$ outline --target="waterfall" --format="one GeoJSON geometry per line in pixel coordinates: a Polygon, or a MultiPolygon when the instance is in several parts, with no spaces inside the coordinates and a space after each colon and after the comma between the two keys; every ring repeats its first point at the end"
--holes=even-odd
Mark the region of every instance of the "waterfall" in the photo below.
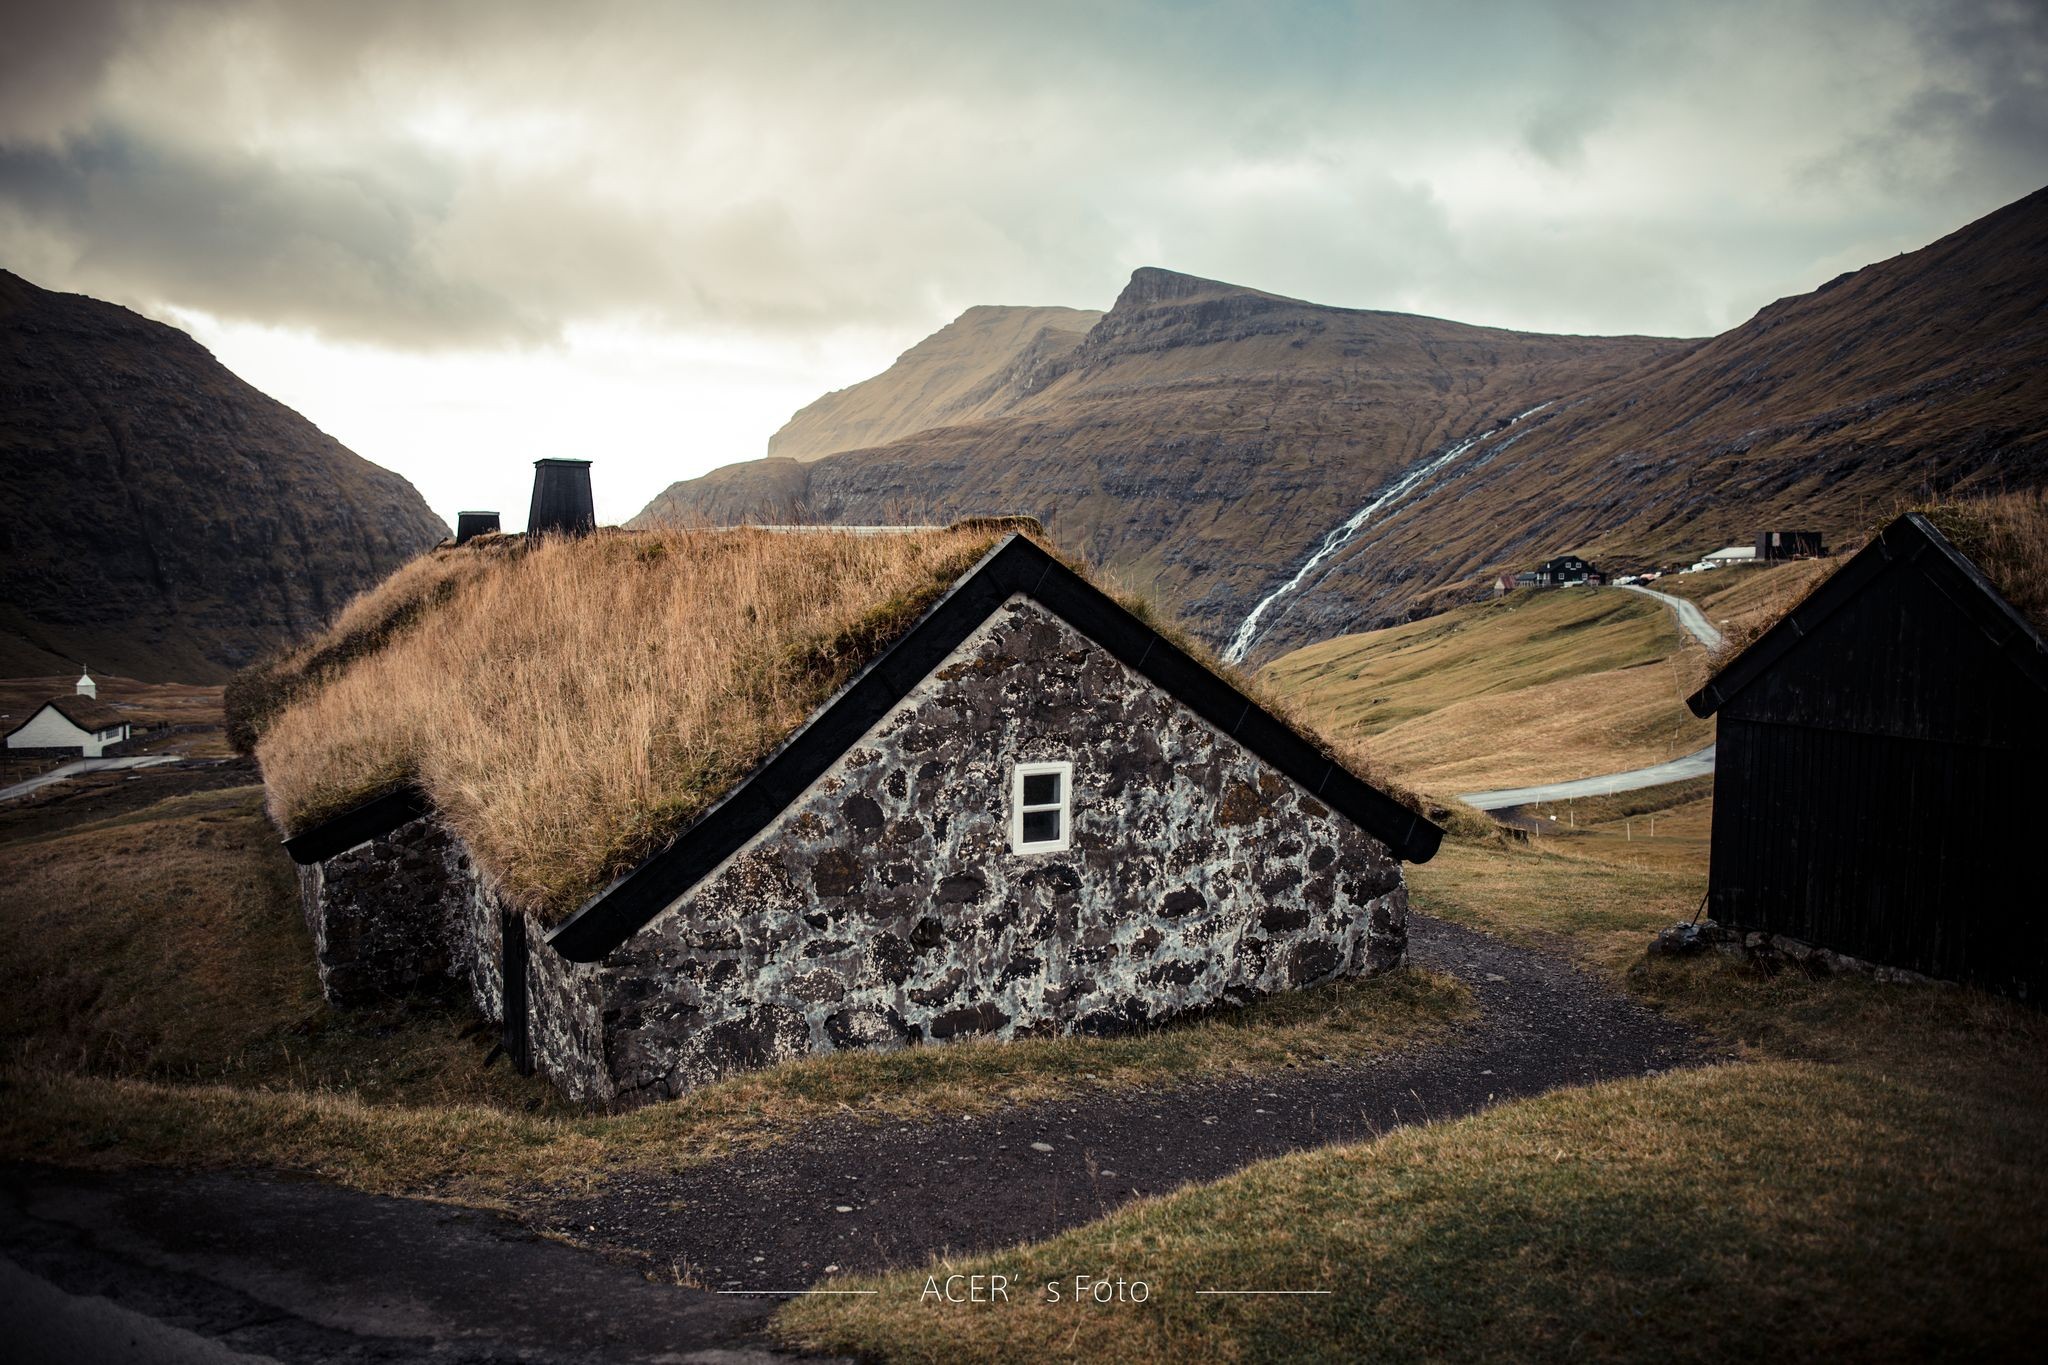
{"type": "Polygon", "coordinates": [[[1440,454],[1425,457],[1386,486],[1373,499],[1344,522],[1327,532],[1320,544],[1293,576],[1257,603],[1241,623],[1222,655],[1225,663],[1233,665],[1242,663],[1254,642],[1261,619],[1275,603],[1295,592],[1318,568],[1356,535],[1374,516],[1409,497],[1431,477],[1467,453],[1484,438],[1504,430],[1550,405],[1548,400],[1512,417],[1508,422],[1460,440],[1440,454]]]}

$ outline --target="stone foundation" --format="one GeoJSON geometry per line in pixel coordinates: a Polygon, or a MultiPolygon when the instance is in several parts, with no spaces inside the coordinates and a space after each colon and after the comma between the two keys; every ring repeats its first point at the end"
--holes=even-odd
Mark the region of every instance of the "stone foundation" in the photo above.
{"type": "Polygon", "coordinates": [[[1707,919],[1694,923],[1685,921],[1659,933],[1647,950],[1650,956],[1684,957],[1709,953],[1744,961],[1769,974],[1793,968],[1812,976],[1859,976],[1890,984],[1947,985],[1955,984],[1906,969],[1874,963],[1779,934],[1742,930],[1707,919]]]}

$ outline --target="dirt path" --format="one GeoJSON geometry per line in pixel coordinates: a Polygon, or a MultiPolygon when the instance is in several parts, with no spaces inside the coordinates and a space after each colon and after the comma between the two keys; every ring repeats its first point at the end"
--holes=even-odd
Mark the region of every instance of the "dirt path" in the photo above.
{"type": "Polygon", "coordinates": [[[1306,1068],[1256,1079],[1149,1092],[1120,1091],[1072,1102],[1022,1107],[986,1117],[876,1126],[848,1120],[762,1152],[709,1165],[679,1176],[636,1180],[593,1199],[563,1199],[543,1212],[542,1222],[586,1242],[634,1248],[683,1267],[710,1289],[800,1289],[829,1272],[915,1264],[932,1252],[982,1250],[1043,1236],[1096,1217],[1136,1196],[1218,1178],[1256,1160],[1311,1146],[1368,1137],[1400,1124],[1465,1114],[1494,1102],[1554,1088],[1710,1060],[1709,1050],[1688,1033],[1552,957],[1417,916],[1410,924],[1413,960],[1461,975],[1478,991],[1482,1017],[1439,1045],[1361,1065],[1306,1068]]]}

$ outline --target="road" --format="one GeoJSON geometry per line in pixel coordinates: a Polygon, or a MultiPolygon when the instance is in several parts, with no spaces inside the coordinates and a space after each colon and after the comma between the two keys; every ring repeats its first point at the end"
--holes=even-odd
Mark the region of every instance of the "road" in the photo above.
{"type": "Polygon", "coordinates": [[[1680,625],[1711,652],[1721,647],[1724,637],[1705,617],[1694,604],[1684,599],[1637,585],[1616,585],[1623,589],[1656,599],[1672,609],[1680,625]]]}
{"type": "Polygon", "coordinates": [[[1715,765],[1715,746],[1711,744],[1693,753],[1644,768],[1568,781],[1519,788],[1460,794],[1459,800],[1480,810],[1492,811],[1539,802],[1548,802],[1605,795],[1672,783],[1711,774],[1715,765]]]}
{"type": "MultiPolygon", "coordinates": [[[[1711,744],[1700,750],[1659,764],[1633,770],[1535,786],[1460,794],[1460,800],[1483,811],[1494,811],[1527,804],[1599,796],[1640,789],[1712,774],[1715,766],[1715,746],[1711,744]]],[[[1724,638],[1691,601],[1638,585],[1615,585],[1657,600],[1671,609],[1681,627],[1710,651],[1720,648],[1724,638]]]]}
{"type": "Polygon", "coordinates": [[[84,1172],[0,1165],[0,1357],[26,1365],[78,1361],[258,1365],[262,1362],[433,1362],[460,1365],[519,1361],[534,1365],[738,1365],[782,1359],[766,1350],[760,1322],[781,1300],[730,1297],[652,1280],[639,1268],[545,1238],[497,1213],[365,1194],[303,1180],[243,1173],[158,1171],[84,1172]]]}
{"type": "Polygon", "coordinates": [[[140,768],[179,762],[179,757],[163,755],[135,756],[76,760],[21,782],[0,789],[0,801],[16,799],[68,778],[90,772],[140,768]]]}

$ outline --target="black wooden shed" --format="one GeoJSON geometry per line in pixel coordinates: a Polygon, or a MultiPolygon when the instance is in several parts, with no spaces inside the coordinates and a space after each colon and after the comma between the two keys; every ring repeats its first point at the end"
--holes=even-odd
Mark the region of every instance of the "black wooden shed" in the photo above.
{"type": "Polygon", "coordinates": [[[1719,717],[1709,896],[1710,914],[1724,925],[1781,934],[1870,961],[2040,999],[2048,989],[2048,886],[2038,854],[2039,796],[2048,762],[2048,643],[1932,524],[1916,513],[1895,521],[1688,700],[1695,715],[1719,717]]]}

